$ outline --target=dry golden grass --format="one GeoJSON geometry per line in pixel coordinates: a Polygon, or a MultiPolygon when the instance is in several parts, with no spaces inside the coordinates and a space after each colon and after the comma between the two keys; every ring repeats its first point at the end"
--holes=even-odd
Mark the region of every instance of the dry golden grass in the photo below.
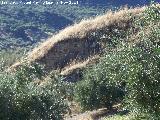
{"type": "Polygon", "coordinates": [[[75,116],[70,117],[66,117],[65,120],[97,120],[103,116],[107,116],[112,115],[116,113],[117,113],[117,109],[112,109],[114,110],[110,111],[109,110],[105,108],[100,108],[102,109],[98,109],[93,111],[88,111],[84,113],[80,114],[75,114],[75,116]]]}
{"type": "Polygon", "coordinates": [[[94,56],[82,62],[78,62],[76,61],[63,68],[60,74],[63,75],[67,75],[71,73],[72,73],[73,70],[78,69],[82,69],[86,67],[91,64],[96,63],[94,62],[98,61],[99,58],[101,58],[97,55],[95,56],[94,56]]]}
{"type": "Polygon", "coordinates": [[[66,28],[63,30],[59,31],[59,33],[55,35],[51,38],[47,40],[47,41],[43,43],[38,47],[34,49],[31,53],[29,53],[28,59],[29,61],[33,61],[37,59],[39,59],[47,53],[56,43],[64,40],[70,38],[76,38],[78,37],[79,39],[84,38],[87,34],[87,33],[98,30],[99,29],[106,28],[104,27],[110,26],[115,23],[120,23],[121,25],[121,22],[126,22],[130,20],[130,17],[127,15],[130,14],[130,13],[134,15],[141,13],[144,9],[146,7],[141,7],[143,8],[128,9],[126,8],[117,12],[108,11],[105,15],[94,18],[88,20],[84,20],[77,24],[75,24],[66,28]]]}
{"type": "MultiPolygon", "coordinates": [[[[46,69],[57,69],[57,67],[52,67],[55,66],[59,61],[63,61],[65,55],[69,54],[69,50],[74,50],[79,52],[83,50],[83,44],[84,46],[86,40],[90,38],[91,33],[93,33],[97,31],[104,30],[104,31],[108,28],[112,28],[112,26],[117,26],[121,28],[125,27],[125,25],[129,22],[130,22],[131,17],[129,16],[131,15],[135,16],[138,15],[144,11],[146,7],[137,8],[139,7],[132,9],[124,8],[118,11],[109,11],[104,15],[93,18],[87,20],[83,20],[79,23],[75,23],[74,25],[66,27],[66,28],[47,40],[37,47],[32,51],[28,53],[28,57],[26,59],[28,63],[37,62],[45,64],[47,66],[46,69]],[[73,47],[73,44],[80,44],[80,46],[78,47],[73,47]]],[[[76,64],[72,65],[69,69],[68,64],[63,64],[63,62],[61,62],[63,71],[62,74],[66,73],[73,70],[71,69],[74,69],[79,67],[81,68],[89,63],[88,59],[91,56],[97,55],[95,54],[97,53],[88,55],[88,58],[86,57],[87,58],[80,60],[83,62],[76,64]]],[[[73,58],[69,60],[72,62],[78,58],[73,58]]],[[[14,64],[13,67],[16,67],[16,64],[14,64]]]]}

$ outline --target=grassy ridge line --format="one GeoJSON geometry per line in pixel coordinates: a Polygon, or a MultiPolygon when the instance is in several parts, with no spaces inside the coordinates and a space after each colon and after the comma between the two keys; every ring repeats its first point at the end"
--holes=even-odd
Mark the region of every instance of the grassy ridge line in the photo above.
{"type": "Polygon", "coordinates": [[[119,23],[124,22],[128,22],[129,20],[129,16],[127,16],[127,14],[132,13],[132,14],[136,14],[141,13],[144,9],[146,7],[141,7],[143,8],[127,9],[121,10],[119,11],[114,13],[110,11],[111,12],[106,13],[106,15],[101,16],[94,18],[96,19],[91,19],[82,21],[79,23],[68,27],[63,30],[62,30],[57,34],[45,42],[40,45],[40,46],[36,48],[29,54],[28,58],[30,61],[34,61],[34,60],[42,58],[45,54],[46,55],[49,50],[58,42],[65,40],[69,38],[73,39],[76,38],[80,38],[78,39],[82,40],[82,38],[89,37],[88,35],[87,37],[87,33],[91,32],[108,27],[115,23],[115,22],[119,23]]]}
{"type": "Polygon", "coordinates": [[[77,62],[76,60],[74,64],[74,62],[71,64],[68,65],[70,66],[67,66],[63,69],[62,70],[60,74],[63,75],[67,75],[71,73],[75,70],[78,69],[82,69],[86,67],[91,64],[93,64],[97,62],[99,60],[100,56],[94,56],[90,58],[85,61],[81,62],[77,62]]]}
{"type": "MultiPolygon", "coordinates": [[[[29,53],[28,52],[28,56],[26,59],[28,63],[37,62],[37,61],[46,63],[47,62],[46,60],[52,53],[53,55],[51,56],[59,57],[59,59],[57,61],[59,60],[67,54],[65,50],[63,50],[56,52],[57,46],[61,49],[64,47],[63,44],[68,44],[66,49],[71,49],[72,43],[75,42],[75,43],[78,42],[80,43],[86,41],[86,40],[91,38],[92,33],[94,33],[98,32],[98,34],[106,34],[106,30],[113,27],[120,27],[121,29],[126,26],[130,21],[131,17],[129,16],[130,14],[134,16],[137,15],[145,10],[146,7],[137,8],[139,7],[132,9],[125,8],[115,12],[111,11],[107,12],[105,15],[99,16],[98,17],[86,20],[83,20],[79,23],[77,23],[71,26],[69,26],[62,30],[58,33],[50,38],[46,41],[42,43],[37,47],[33,49],[34,50],[29,53]],[[62,54],[58,53],[62,51],[62,54]]],[[[13,68],[18,66],[22,63],[17,63],[12,66],[13,68]]],[[[95,41],[100,38],[96,38],[101,36],[96,35],[95,41]]],[[[54,61],[53,59],[52,62],[54,61]]]]}

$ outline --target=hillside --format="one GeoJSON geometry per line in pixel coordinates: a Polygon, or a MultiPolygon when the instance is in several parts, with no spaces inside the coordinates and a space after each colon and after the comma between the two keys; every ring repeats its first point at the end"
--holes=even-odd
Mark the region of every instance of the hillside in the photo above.
{"type": "MultiPolygon", "coordinates": [[[[68,75],[64,73],[68,73],[69,76],[68,79],[72,79],[72,80],[69,81],[76,81],[74,79],[79,79],[80,74],[78,71],[78,75],[75,75],[77,71],[76,69],[78,69],[82,68],[91,62],[92,62],[99,56],[103,53],[104,46],[108,44],[113,44],[111,38],[115,35],[117,36],[115,37],[123,38],[124,36],[123,34],[133,27],[132,23],[132,19],[137,16],[138,16],[144,11],[145,7],[142,8],[128,9],[126,8],[116,12],[107,12],[105,15],[90,19],[81,21],[81,22],[74,25],[66,28],[53,36],[46,41],[42,43],[32,51],[28,53],[28,57],[24,59],[26,59],[28,63],[38,63],[44,66],[46,71],[60,70],[63,76],[64,75],[68,75]],[[75,66],[77,67],[72,67],[75,66]],[[66,72],[69,71],[71,72],[66,72]]],[[[13,67],[13,68],[17,66],[21,63],[17,63],[11,67],[13,67]]]]}
{"type": "MultiPolygon", "coordinates": [[[[78,5],[70,5],[56,4],[58,0],[53,0],[49,1],[55,3],[52,5],[43,5],[44,2],[45,4],[45,0],[40,0],[38,5],[33,4],[29,5],[19,4],[13,5],[15,4],[2,4],[2,1],[0,1],[0,16],[1,14],[0,21],[0,49],[14,49],[18,47],[22,48],[23,47],[31,47],[36,45],[36,43],[42,41],[46,39],[52,35],[56,32],[66,27],[67,26],[72,24],[82,19],[92,17],[97,15],[102,14],[109,9],[116,9],[122,6],[128,5],[129,7],[133,6],[142,5],[146,5],[149,3],[145,0],[141,1],[135,0],[137,1],[126,0],[128,1],[120,1],[116,0],[112,1],[101,1],[103,0],[97,1],[90,0],[84,1],[85,0],[80,0],[78,5]]],[[[13,3],[12,2],[14,1],[10,0],[3,0],[3,2],[13,3]]],[[[29,1],[24,0],[22,1],[18,0],[16,3],[21,2],[25,3],[29,1]]],[[[31,2],[36,2],[33,0],[31,0],[31,2]]],[[[77,0],[73,0],[74,3],[77,0]]]]}
{"type": "Polygon", "coordinates": [[[149,6],[130,8],[125,7],[115,11],[109,11],[102,15],[77,22],[59,31],[46,40],[42,42],[28,52],[13,50],[7,54],[2,50],[2,56],[0,76],[0,119],[23,120],[27,119],[44,120],[113,120],[117,119],[144,120],[160,120],[160,100],[160,87],[160,35],[160,5],[157,3],[151,3],[149,6]],[[3,65],[14,60],[18,61],[8,69],[4,68],[3,65]],[[5,64],[5,57],[9,58],[5,64]],[[18,54],[18,59],[13,55],[18,54]],[[21,60],[17,60],[22,56],[21,60]]]}
{"type": "MultiPolygon", "coordinates": [[[[3,0],[3,2],[7,1],[9,3],[7,4],[2,4],[2,0],[0,2],[0,60],[3,65],[1,65],[3,69],[5,69],[12,64],[17,61],[26,54],[26,52],[37,46],[38,43],[44,41],[48,38],[49,38],[54,34],[55,34],[60,30],[64,28],[69,25],[73,24],[78,21],[82,19],[91,17],[104,12],[105,11],[100,8],[95,8],[91,6],[90,7],[86,6],[74,5],[54,5],[56,4],[50,5],[37,4],[39,5],[31,4],[32,5],[14,4],[8,4],[13,0],[3,0]],[[9,59],[8,54],[10,54],[10,58],[9,59]]],[[[24,3],[28,1],[22,0],[23,4],[24,3]]],[[[41,0],[40,3],[42,3],[46,0],[41,0]]],[[[21,0],[17,0],[16,2],[20,1],[21,0]]],[[[56,3],[56,0],[53,1],[56,3]]],[[[34,2],[34,0],[30,1],[34,2]]]]}
{"type": "MultiPolygon", "coordinates": [[[[0,2],[0,51],[0,61],[3,61],[3,65],[4,69],[9,66],[15,62],[27,52],[39,44],[39,42],[42,42],[49,38],[53,35],[56,34],[67,26],[72,25],[79,22],[80,20],[85,19],[102,14],[103,14],[109,9],[118,9],[118,8],[127,4],[129,7],[142,5],[144,4],[148,4],[148,2],[146,1],[126,1],[120,2],[116,0],[112,1],[94,1],[86,0],[88,1],[80,0],[78,5],[64,5],[59,3],[58,5],[56,4],[57,0],[47,0],[55,3],[52,5],[48,5],[42,4],[46,1],[44,0],[39,0],[39,4],[35,5],[35,3],[29,4],[30,5],[18,4],[2,4],[2,0],[0,2]],[[11,55],[13,59],[9,60],[6,59],[8,59],[7,54],[11,52],[14,54],[12,55],[11,55]],[[23,53],[20,51],[24,51],[23,53]],[[16,60],[14,60],[15,57],[16,60]]],[[[3,2],[9,2],[7,3],[14,2],[11,0],[3,0],[3,2]]],[[[20,1],[20,0],[15,1],[25,3],[29,1],[24,0],[20,1]]],[[[36,2],[33,0],[31,0],[31,2],[36,2]]],[[[75,2],[75,0],[72,1],[75,2]]]]}

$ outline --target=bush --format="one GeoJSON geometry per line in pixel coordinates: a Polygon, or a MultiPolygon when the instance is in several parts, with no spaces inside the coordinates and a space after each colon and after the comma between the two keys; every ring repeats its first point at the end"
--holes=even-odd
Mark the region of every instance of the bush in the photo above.
{"type": "Polygon", "coordinates": [[[84,80],[77,84],[76,89],[76,99],[81,105],[85,109],[92,109],[102,107],[106,107],[111,108],[112,105],[122,100],[125,93],[125,102],[127,103],[128,109],[134,112],[140,114],[140,116],[146,114],[146,119],[156,119],[156,120],[160,119],[160,100],[159,102],[160,96],[160,46],[160,26],[159,22],[160,20],[159,7],[153,4],[146,9],[143,15],[139,18],[135,20],[135,25],[136,29],[140,30],[136,36],[130,37],[133,41],[135,38],[137,42],[133,44],[119,44],[115,50],[111,51],[106,53],[101,59],[100,63],[84,72],[84,80]]]}
{"type": "Polygon", "coordinates": [[[110,77],[112,76],[107,73],[112,73],[111,72],[112,70],[109,72],[107,71],[109,71],[108,66],[112,63],[106,63],[106,61],[102,60],[100,63],[92,67],[87,69],[85,72],[83,80],[78,83],[77,84],[75,88],[75,97],[76,101],[78,101],[82,107],[83,110],[91,110],[99,108],[106,107],[111,110],[113,105],[120,102],[123,98],[125,93],[124,88],[125,84],[122,83],[118,84],[114,83],[110,77]]]}
{"type": "Polygon", "coordinates": [[[142,26],[138,26],[141,30],[137,37],[139,42],[134,47],[130,49],[129,53],[130,53],[129,61],[125,61],[128,65],[128,74],[125,76],[127,77],[126,81],[127,85],[128,93],[126,100],[128,104],[128,107],[131,111],[136,112],[139,114],[145,113],[146,114],[148,118],[145,119],[158,119],[160,118],[159,114],[160,110],[159,105],[160,107],[160,100],[159,102],[160,95],[160,91],[159,87],[160,83],[160,44],[160,28],[159,23],[160,19],[159,8],[153,4],[145,11],[143,17],[139,20],[136,21],[136,24],[142,26]]]}
{"type": "MultiPolygon", "coordinates": [[[[39,72],[31,72],[31,70],[39,71],[40,69],[39,68],[34,66],[30,67],[25,66],[21,68],[23,69],[18,70],[15,75],[10,75],[3,73],[0,76],[0,119],[5,120],[9,119],[12,120],[27,120],[32,119],[41,120],[39,119],[46,120],[51,120],[49,119],[55,120],[59,120],[63,119],[64,112],[65,113],[66,113],[68,109],[67,105],[65,101],[65,96],[66,95],[62,94],[62,89],[63,83],[58,81],[58,79],[54,80],[50,78],[49,77],[47,81],[50,83],[43,85],[39,85],[34,81],[38,75],[38,78],[40,74],[35,74],[39,72]],[[33,77],[32,81],[28,81],[32,79],[33,77]]],[[[64,87],[63,90],[64,92],[64,87]]]]}

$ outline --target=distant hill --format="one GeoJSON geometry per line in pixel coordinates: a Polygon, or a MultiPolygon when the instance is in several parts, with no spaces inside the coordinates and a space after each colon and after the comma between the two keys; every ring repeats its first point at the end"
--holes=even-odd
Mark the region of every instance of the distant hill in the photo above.
{"type": "MultiPolygon", "coordinates": [[[[8,49],[20,47],[33,46],[38,42],[42,41],[46,39],[56,32],[66,27],[67,26],[72,24],[82,19],[87,18],[101,14],[102,14],[109,9],[126,5],[130,6],[134,6],[148,4],[150,0],[140,0],[142,1],[134,0],[108,0],[78,0],[79,4],[77,5],[64,5],[60,4],[60,0],[47,0],[54,3],[53,5],[44,5],[42,4],[46,1],[44,0],[38,0],[40,4],[34,5],[36,4],[26,5],[20,4],[12,5],[8,4],[4,5],[0,4],[0,49],[8,49]],[[59,4],[55,3],[59,2],[59,4]]],[[[28,2],[28,0],[18,0],[14,2],[28,2]]],[[[9,2],[13,2],[13,0],[3,0],[3,2],[5,1],[9,2]]],[[[38,1],[30,0],[32,2],[36,2],[38,1]]],[[[76,0],[72,0],[72,2],[76,2],[76,0]]],[[[61,1],[65,2],[64,0],[61,1]]],[[[2,0],[0,2],[1,4],[2,0]]]]}
{"type": "Polygon", "coordinates": [[[132,6],[143,5],[151,3],[150,2],[150,0],[80,0],[81,2],[85,4],[97,6],[97,5],[100,6],[106,6],[111,5],[117,7],[119,7],[125,5],[132,6]]]}
{"type": "MultiPolygon", "coordinates": [[[[93,16],[102,13],[102,10],[98,10],[94,8],[88,7],[90,8],[83,7],[78,6],[80,5],[50,5],[36,4],[38,5],[33,4],[29,5],[17,4],[9,4],[12,3],[11,0],[5,0],[9,3],[7,4],[0,4],[0,49],[7,49],[19,47],[33,46],[34,45],[38,42],[44,40],[57,31],[64,28],[65,27],[74,23],[74,22],[86,17],[93,16]]],[[[38,1],[42,3],[46,0],[44,0],[38,1]]],[[[26,2],[27,1],[23,0],[22,2],[26,2]]],[[[18,2],[19,0],[15,2],[19,3],[18,2]]]]}
{"type": "Polygon", "coordinates": [[[9,8],[9,6],[7,7],[1,7],[0,10],[1,17],[0,18],[0,23],[1,31],[0,29],[1,48],[8,48],[18,46],[32,45],[34,43],[41,40],[41,39],[45,39],[48,37],[48,33],[46,32],[51,32],[52,34],[55,30],[60,29],[69,24],[71,24],[74,22],[66,17],[53,12],[45,11],[32,10],[33,8],[15,8],[9,8]]]}

